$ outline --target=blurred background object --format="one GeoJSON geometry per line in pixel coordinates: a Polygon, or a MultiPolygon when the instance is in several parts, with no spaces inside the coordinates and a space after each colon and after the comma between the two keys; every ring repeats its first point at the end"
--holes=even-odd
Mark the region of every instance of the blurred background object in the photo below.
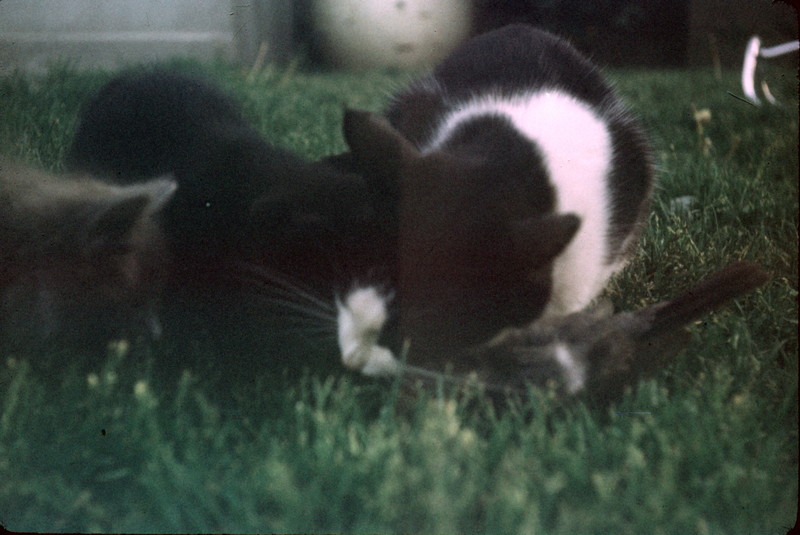
{"type": "MultiPolygon", "coordinates": [[[[798,35],[798,12],[788,2],[763,0],[695,0],[691,2],[689,40],[687,44],[688,64],[694,67],[712,65],[716,68],[722,67],[740,69],[746,46],[751,35],[758,35],[766,46],[797,39],[798,35]]],[[[771,62],[771,63],[797,67],[797,55],[790,55],[771,62]]]]}
{"type": "Polygon", "coordinates": [[[316,33],[322,56],[332,66],[350,69],[365,69],[378,67],[417,68],[433,65],[446,56],[448,52],[471,34],[471,2],[463,0],[316,0],[313,4],[311,15],[312,28],[316,33]]]}
{"type": "Polygon", "coordinates": [[[593,61],[602,65],[627,66],[679,66],[685,62],[688,27],[689,0],[595,0],[591,1],[571,0],[474,0],[476,7],[475,30],[481,32],[512,22],[527,22],[552,31],[568,39],[580,50],[590,56],[593,61]]]}
{"type": "MultiPolygon", "coordinates": [[[[756,82],[758,70],[758,63],[760,59],[770,59],[797,52],[800,47],[800,41],[796,40],[790,41],[769,47],[763,47],[761,40],[758,36],[753,36],[748,42],[743,61],[741,80],[744,95],[754,104],[760,105],[761,101],[756,92],[756,82]]],[[[760,79],[760,89],[767,102],[773,105],[778,105],[777,99],[772,95],[766,79],[760,79]]]]}
{"type": "MultiPolygon", "coordinates": [[[[749,37],[759,35],[764,43],[781,43],[797,38],[797,12],[787,2],[764,0],[293,0],[171,0],[1,0],[0,5],[0,73],[18,67],[28,70],[41,70],[55,60],[65,60],[83,67],[110,67],[178,57],[232,60],[252,69],[268,62],[282,63],[299,58],[315,66],[334,68],[360,68],[379,67],[416,68],[435,62],[466,37],[514,22],[527,22],[562,35],[602,66],[688,67],[739,68],[749,37]]],[[[796,67],[796,54],[777,59],[788,65],[796,67]]]]}
{"type": "Polygon", "coordinates": [[[17,67],[30,71],[42,71],[55,61],[67,61],[79,67],[116,67],[124,64],[148,62],[175,57],[193,57],[203,59],[219,57],[234,59],[236,55],[232,29],[230,4],[211,0],[162,2],[158,0],[118,0],[106,1],[82,0],[0,0],[0,74],[17,67]]]}

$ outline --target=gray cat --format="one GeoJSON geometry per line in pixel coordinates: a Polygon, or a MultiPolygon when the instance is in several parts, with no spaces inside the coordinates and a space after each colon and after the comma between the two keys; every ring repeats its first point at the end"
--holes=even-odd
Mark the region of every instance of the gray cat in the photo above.
{"type": "Polygon", "coordinates": [[[154,310],[169,259],[157,218],[176,190],[176,183],[168,178],[160,178],[137,184],[113,185],[88,177],[60,177],[0,159],[0,339],[5,350],[31,350],[44,343],[59,348],[72,344],[106,343],[110,338],[142,332],[158,335],[159,325],[154,310]]]}

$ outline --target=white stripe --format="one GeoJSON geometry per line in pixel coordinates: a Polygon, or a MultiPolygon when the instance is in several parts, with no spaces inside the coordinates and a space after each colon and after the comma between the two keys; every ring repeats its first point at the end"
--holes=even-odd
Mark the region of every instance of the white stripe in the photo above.
{"type": "Polygon", "coordinates": [[[442,145],[462,122],[482,115],[496,115],[507,117],[520,132],[537,145],[544,159],[544,164],[556,193],[556,212],[577,214],[581,219],[581,227],[575,238],[554,264],[553,295],[544,315],[559,316],[580,310],[602,291],[608,279],[618,266],[606,266],[610,203],[607,188],[607,179],[612,153],[611,138],[606,124],[589,106],[569,95],[558,91],[550,90],[524,95],[511,99],[494,96],[478,98],[464,105],[444,118],[432,141],[422,152],[431,151],[442,145]]]}

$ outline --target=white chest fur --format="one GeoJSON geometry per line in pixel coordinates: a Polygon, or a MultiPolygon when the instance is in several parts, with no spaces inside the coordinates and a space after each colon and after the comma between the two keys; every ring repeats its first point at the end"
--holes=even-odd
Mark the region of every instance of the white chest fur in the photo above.
{"type": "Polygon", "coordinates": [[[513,98],[481,97],[467,103],[445,117],[428,145],[423,148],[423,152],[431,151],[442,145],[459,125],[472,118],[488,115],[507,117],[517,130],[537,145],[555,192],[555,212],[576,214],[581,220],[580,229],[570,244],[556,260],[553,267],[553,289],[550,303],[544,312],[544,316],[558,316],[581,310],[602,291],[609,278],[621,265],[608,265],[607,260],[610,210],[607,177],[613,152],[610,133],[605,123],[591,108],[567,94],[553,90],[533,93],[513,98]]]}

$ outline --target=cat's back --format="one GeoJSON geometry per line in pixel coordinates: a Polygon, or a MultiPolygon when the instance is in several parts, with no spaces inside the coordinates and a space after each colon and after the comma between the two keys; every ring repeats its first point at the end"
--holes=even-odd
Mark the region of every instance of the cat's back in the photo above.
{"type": "Polygon", "coordinates": [[[237,103],[221,89],[197,76],[160,69],[123,73],[103,86],[83,109],[67,159],[67,167],[70,171],[105,177],[126,184],[170,174],[180,185],[180,190],[165,211],[164,225],[172,246],[203,258],[216,255],[238,239],[234,229],[241,226],[250,202],[267,190],[280,173],[288,174],[296,160],[270,146],[244,117],[237,103]]]}
{"type": "Polygon", "coordinates": [[[494,92],[507,96],[544,89],[557,89],[574,95],[581,100],[593,104],[599,104],[609,96],[610,88],[592,63],[587,60],[566,40],[549,33],[524,24],[514,24],[477,37],[466,44],[437,67],[432,74],[437,83],[450,98],[460,99],[488,92],[494,92]]]}
{"type": "Polygon", "coordinates": [[[205,149],[213,144],[213,139],[240,132],[245,136],[254,135],[239,108],[227,95],[198,77],[186,74],[157,69],[122,74],[102,87],[83,109],[71,148],[67,157],[67,167],[96,175],[115,176],[127,181],[155,176],[186,166],[205,149]]]}
{"type": "MultiPolygon", "coordinates": [[[[576,215],[581,221],[579,232],[553,263],[552,295],[546,313],[556,315],[577,311],[601,291],[610,276],[624,265],[631,253],[646,217],[654,177],[647,138],[633,116],[598,69],[565,40],[527,25],[513,25],[478,36],[461,46],[428,75],[395,97],[387,114],[392,124],[424,154],[440,151],[500,162],[519,161],[523,152],[539,164],[522,169],[516,184],[551,191],[552,201],[545,211],[576,215]]],[[[496,189],[508,188],[508,178],[495,173],[484,179],[496,189]]]]}
{"type": "Polygon", "coordinates": [[[556,93],[567,99],[577,101],[580,107],[589,108],[598,116],[609,116],[625,112],[624,107],[618,105],[612,88],[593,64],[579,53],[569,42],[557,36],[524,24],[514,24],[475,37],[460,47],[435,68],[431,74],[420,79],[394,97],[386,113],[392,124],[419,146],[429,143],[446,114],[463,112],[467,108],[491,100],[498,102],[519,102],[543,92],[556,93]]]}
{"type": "Polygon", "coordinates": [[[148,109],[153,110],[149,114],[153,120],[172,121],[179,119],[196,124],[223,122],[242,122],[241,114],[239,109],[228,96],[199,77],[184,73],[159,69],[124,73],[110,82],[99,91],[94,100],[97,103],[115,104],[119,111],[146,105],[148,109]]]}

